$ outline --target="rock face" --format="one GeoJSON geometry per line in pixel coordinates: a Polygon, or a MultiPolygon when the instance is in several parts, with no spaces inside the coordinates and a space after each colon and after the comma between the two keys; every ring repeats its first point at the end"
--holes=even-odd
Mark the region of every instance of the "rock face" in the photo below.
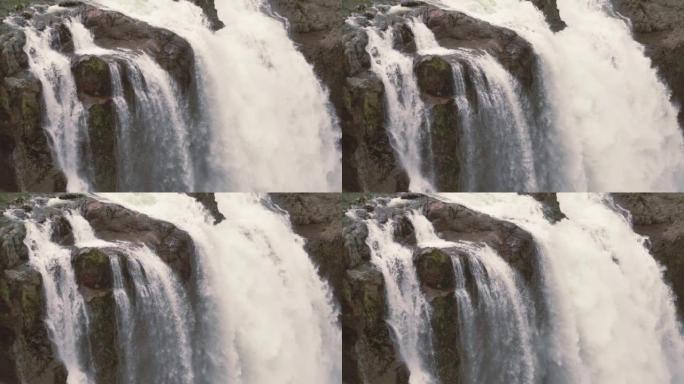
{"type": "MultiPolygon", "coordinates": [[[[98,383],[116,383],[119,367],[117,349],[118,339],[111,259],[127,257],[125,252],[115,246],[100,248],[95,247],[75,248],[73,230],[64,215],[69,210],[81,211],[101,239],[122,240],[150,247],[170,266],[184,284],[188,285],[194,261],[194,245],[188,234],[171,225],[128,210],[117,205],[100,202],[88,197],[77,195],[61,195],[64,204],[46,207],[47,197],[34,196],[37,202],[20,195],[13,195],[0,205],[0,210],[12,208],[15,216],[24,217],[29,215],[39,223],[51,222],[53,241],[71,250],[71,260],[79,290],[85,299],[89,318],[90,355],[96,367],[95,378],[98,383]]],[[[30,383],[65,384],[67,373],[49,337],[45,319],[46,304],[41,274],[28,263],[29,251],[24,243],[26,230],[22,221],[0,215],[0,383],[30,383]]],[[[121,263],[125,280],[130,278],[126,263],[121,263]]],[[[124,281],[124,285],[130,285],[131,281],[124,281]]]]}
{"type": "Polygon", "coordinates": [[[545,16],[547,21],[551,27],[551,29],[555,32],[561,31],[567,27],[567,24],[561,18],[557,4],[557,0],[530,0],[533,4],[543,12],[545,16]]]}
{"type": "MultiPolygon", "coordinates": [[[[653,63],[658,69],[661,76],[673,92],[672,99],[679,105],[684,105],[684,63],[681,59],[684,55],[684,7],[684,3],[677,0],[613,0],[614,7],[619,12],[630,19],[632,25],[635,38],[646,47],[646,54],[652,59],[653,63]]],[[[680,127],[684,128],[684,109],[680,109],[679,118],[680,127]]]]}
{"type": "Polygon", "coordinates": [[[680,316],[684,316],[684,254],[682,250],[684,246],[684,195],[678,194],[612,194],[615,202],[630,213],[635,232],[648,237],[651,253],[665,269],[665,278],[669,283],[675,295],[677,307],[680,316]]]}

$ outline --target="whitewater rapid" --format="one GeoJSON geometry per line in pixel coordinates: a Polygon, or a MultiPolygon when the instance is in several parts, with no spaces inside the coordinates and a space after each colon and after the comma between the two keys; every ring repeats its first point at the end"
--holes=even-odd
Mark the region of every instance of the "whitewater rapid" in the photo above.
{"type": "Polygon", "coordinates": [[[629,222],[605,195],[559,194],[560,208],[567,218],[553,225],[545,219],[541,205],[530,197],[510,194],[441,194],[441,198],[462,204],[478,211],[515,223],[533,235],[539,255],[544,303],[548,310],[547,329],[542,329],[544,337],[542,346],[543,366],[550,381],[556,383],[680,383],[684,378],[684,338],[670,287],[664,282],[662,269],[650,254],[646,246],[646,239],[633,231],[629,222]]]}
{"type": "MultiPolygon", "coordinates": [[[[174,32],[189,42],[193,49],[195,70],[193,84],[186,93],[148,54],[123,49],[109,50],[96,46],[90,33],[76,17],[64,23],[74,39],[76,56],[95,55],[109,62],[116,115],[116,164],[118,176],[115,186],[98,186],[89,151],[88,104],[79,102],[70,57],[58,51],[52,43],[54,28],[22,27],[27,36],[26,51],[31,69],[43,85],[46,116],[44,125],[59,167],[65,173],[68,191],[184,191],[207,190],[236,191],[292,191],[331,192],[341,190],[341,173],[340,132],[335,114],[328,101],[328,94],[314,74],[313,69],[289,38],[285,23],[272,15],[266,2],[254,0],[224,0],[216,2],[219,17],[230,26],[215,32],[210,30],[201,9],[188,1],[156,0],[142,2],[135,0],[92,0],[91,3],[174,32]],[[125,100],[124,83],[130,83],[135,103],[125,100]]],[[[52,6],[46,12],[60,12],[59,6],[52,6]]]]}

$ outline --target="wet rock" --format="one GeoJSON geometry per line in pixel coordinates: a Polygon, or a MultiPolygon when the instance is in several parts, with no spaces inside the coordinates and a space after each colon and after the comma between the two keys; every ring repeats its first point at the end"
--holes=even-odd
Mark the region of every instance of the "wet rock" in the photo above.
{"type": "Polygon", "coordinates": [[[419,87],[421,91],[426,93],[431,96],[446,98],[453,97],[455,92],[454,87],[453,73],[451,63],[439,56],[432,55],[418,57],[415,61],[414,69],[419,87]]]}
{"type": "Polygon", "coordinates": [[[460,12],[444,10],[431,6],[420,9],[420,14],[430,30],[434,33],[435,37],[441,46],[452,49],[467,48],[485,51],[495,58],[512,74],[516,77],[524,87],[528,88],[532,86],[536,72],[536,56],[530,43],[525,40],[512,30],[493,25],[460,12]]]}
{"type": "Polygon", "coordinates": [[[394,240],[402,244],[410,246],[415,246],[417,242],[415,231],[415,229],[410,219],[406,216],[400,216],[394,220],[393,224],[394,226],[393,230],[394,240]]]}
{"type": "Polygon", "coordinates": [[[118,329],[116,321],[117,316],[116,312],[117,306],[113,292],[110,290],[93,296],[88,300],[87,305],[89,316],[89,336],[91,348],[92,358],[97,368],[95,376],[97,383],[110,384],[114,384],[118,382],[118,355],[116,346],[118,345],[118,329]]]}
{"type": "Polygon", "coordinates": [[[81,101],[87,101],[88,97],[97,98],[108,98],[112,97],[112,88],[111,73],[109,65],[103,58],[90,55],[75,57],[72,64],[72,70],[76,84],[77,90],[81,101]]]}
{"type": "Polygon", "coordinates": [[[42,281],[40,274],[26,264],[12,269],[0,269],[0,381],[10,383],[20,382],[35,383],[66,384],[66,369],[60,361],[49,337],[47,328],[44,321],[45,309],[42,281]]]}
{"type": "Polygon", "coordinates": [[[226,26],[219,18],[217,10],[215,6],[214,0],[189,0],[199,6],[203,10],[208,22],[211,29],[215,31],[221,29],[226,26]]]}
{"type": "Polygon", "coordinates": [[[532,281],[536,272],[537,255],[534,240],[531,234],[512,223],[499,220],[492,217],[469,209],[460,205],[431,200],[424,206],[424,212],[429,221],[431,221],[440,238],[450,241],[467,241],[486,244],[492,248],[509,264],[516,269],[527,282],[532,281]]]}
{"type": "Polygon", "coordinates": [[[161,67],[170,73],[180,86],[182,90],[189,90],[194,78],[194,56],[192,48],[188,42],[171,31],[154,27],[146,23],[129,17],[120,13],[96,8],[91,6],[84,6],[81,12],[83,24],[92,32],[96,44],[104,48],[117,49],[128,49],[149,54],[161,67]]]}
{"type": "Polygon", "coordinates": [[[106,192],[113,192],[117,191],[118,166],[117,153],[117,127],[116,106],[111,99],[105,102],[91,105],[88,111],[88,121],[89,148],[92,155],[92,166],[94,186],[97,191],[106,192]]]}
{"type": "Polygon", "coordinates": [[[422,285],[434,290],[453,290],[455,283],[451,254],[460,254],[456,249],[422,248],[417,250],[414,254],[413,259],[417,274],[422,285]]]}
{"type": "Polygon", "coordinates": [[[547,21],[551,28],[554,32],[558,32],[566,28],[567,24],[562,20],[557,4],[557,0],[530,0],[533,4],[543,12],[547,21]]]}
{"type": "Polygon", "coordinates": [[[15,268],[28,260],[28,250],[24,242],[26,234],[26,230],[23,223],[0,216],[0,270],[15,268]]]}
{"type": "Polygon", "coordinates": [[[435,186],[437,190],[444,191],[460,191],[460,175],[462,166],[461,150],[461,139],[462,133],[460,129],[459,118],[459,111],[453,99],[445,102],[438,102],[433,104],[430,109],[430,134],[432,142],[432,153],[434,161],[433,167],[435,175],[435,186]]]}
{"type": "Polygon", "coordinates": [[[565,218],[566,218],[565,214],[561,211],[560,206],[556,193],[532,193],[528,194],[536,200],[542,203],[544,214],[547,219],[553,223],[560,221],[565,218]]]}
{"type": "Polygon", "coordinates": [[[383,276],[371,263],[366,263],[348,272],[344,281],[342,306],[343,310],[343,381],[351,383],[388,383],[407,384],[409,375],[406,366],[401,360],[394,346],[386,321],[386,297],[383,276]]]}
{"type": "Polygon", "coordinates": [[[191,275],[195,252],[194,244],[188,233],[179,229],[170,223],[154,219],[140,213],[129,210],[121,206],[91,199],[87,199],[81,206],[81,211],[84,217],[91,225],[97,237],[109,241],[127,241],[148,246],[166,263],[176,272],[182,281],[187,282],[191,275]]]}
{"type": "Polygon", "coordinates": [[[455,297],[451,294],[433,297],[430,303],[431,310],[430,317],[430,323],[432,331],[432,343],[435,358],[434,363],[436,375],[441,383],[459,383],[461,380],[460,368],[463,351],[459,348],[461,345],[459,335],[458,319],[459,315],[455,297]]]}
{"type": "Polygon", "coordinates": [[[52,222],[52,226],[51,241],[52,241],[63,246],[73,246],[75,241],[72,227],[69,221],[63,216],[55,217],[52,222]]]}
{"type": "Polygon", "coordinates": [[[190,196],[197,200],[210,214],[214,219],[214,225],[218,224],[227,218],[220,212],[214,193],[186,193],[190,196]]]}
{"type": "Polygon", "coordinates": [[[85,248],[83,249],[75,250],[72,259],[72,263],[77,283],[81,286],[93,289],[111,289],[113,285],[113,276],[110,261],[110,257],[116,257],[116,252],[112,249],[85,248]]]}

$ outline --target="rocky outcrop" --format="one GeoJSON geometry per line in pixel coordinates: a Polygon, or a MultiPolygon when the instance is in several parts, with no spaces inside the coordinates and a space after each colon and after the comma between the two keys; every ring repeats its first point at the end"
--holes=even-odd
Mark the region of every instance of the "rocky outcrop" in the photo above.
{"type": "MultiPolygon", "coordinates": [[[[635,38],[646,47],[646,53],[652,60],[654,65],[658,70],[662,78],[672,91],[672,100],[679,105],[684,105],[684,63],[681,59],[684,55],[684,7],[684,2],[677,0],[612,0],[615,9],[631,21],[635,38]]],[[[680,109],[679,118],[680,127],[684,128],[684,109],[680,109]]]]}
{"type": "Polygon", "coordinates": [[[665,269],[664,274],[666,280],[670,285],[675,295],[677,307],[680,317],[684,317],[684,254],[682,250],[684,246],[684,195],[680,194],[613,194],[614,201],[630,213],[634,231],[649,238],[648,245],[653,256],[665,269]]]}
{"type": "Polygon", "coordinates": [[[207,20],[211,29],[215,31],[223,28],[225,25],[219,18],[217,10],[215,6],[214,0],[189,0],[198,6],[203,10],[207,20]]]}
{"type": "Polygon", "coordinates": [[[560,31],[566,28],[567,24],[561,18],[557,4],[557,0],[530,0],[533,4],[543,12],[547,21],[554,32],[560,31]]]}
{"type": "Polygon", "coordinates": [[[200,203],[214,219],[214,225],[218,224],[227,218],[220,212],[214,193],[186,193],[191,197],[192,197],[200,203]]]}
{"type": "Polygon", "coordinates": [[[29,251],[25,244],[26,230],[21,218],[29,216],[38,223],[51,223],[53,241],[71,251],[71,261],[77,285],[85,301],[88,318],[89,357],[97,368],[94,372],[96,382],[105,384],[116,383],[119,371],[116,305],[113,289],[114,281],[111,263],[111,258],[119,258],[125,287],[132,285],[125,251],[114,244],[110,246],[78,248],[74,244],[73,230],[64,214],[69,211],[81,211],[100,238],[113,241],[119,240],[147,246],[156,252],[175,272],[184,284],[188,285],[194,261],[194,245],[188,234],[171,225],[128,210],[120,206],[95,200],[84,195],[58,195],[64,202],[52,206],[44,204],[50,196],[0,195],[0,211],[10,209],[16,219],[0,215],[0,383],[30,383],[65,384],[67,373],[50,339],[45,321],[46,302],[41,274],[29,262],[29,251]]]}

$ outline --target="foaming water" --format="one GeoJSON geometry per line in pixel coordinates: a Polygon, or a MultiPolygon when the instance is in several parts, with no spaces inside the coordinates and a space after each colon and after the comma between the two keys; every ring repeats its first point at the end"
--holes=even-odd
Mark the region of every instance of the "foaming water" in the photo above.
{"type": "Polygon", "coordinates": [[[258,0],[218,0],[216,4],[220,19],[229,26],[214,33],[207,28],[200,9],[187,1],[158,0],[143,2],[132,0],[96,0],[97,3],[160,27],[166,28],[185,38],[193,47],[197,68],[196,75],[203,121],[207,125],[210,145],[208,150],[209,176],[198,185],[205,190],[226,190],[255,191],[278,190],[336,191],[341,189],[341,157],[338,145],[340,134],[335,117],[327,101],[327,91],[322,88],[312,69],[290,39],[282,21],[272,17],[266,3],[258,0]],[[277,154],[277,161],[273,161],[272,154],[277,154]],[[308,170],[304,175],[302,169],[308,170]]]}
{"type": "Polygon", "coordinates": [[[237,194],[217,194],[218,207],[228,219],[217,225],[213,225],[201,205],[191,198],[183,195],[139,195],[115,194],[105,196],[138,211],[173,223],[191,235],[197,248],[198,256],[197,287],[201,307],[212,310],[202,312],[197,321],[199,332],[194,343],[202,350],[196,358],[196,369],[203,373],[195,379],[205,383],[230,382],[250,384],[285,383],[338,383],[341,379],[341,331],[337,318],[338,314],[329,287],[321,279],[303,247],[303,239],[293,233],[287,216],[257,195],[237,194]]]}
{"type": "Polygon", "coordinates": [[[676,314],[672,292],[663,279],[662,270],[647,250],[644,238],[633,231],[630,224],[602,195],[559,195],[561,210],[569,217],[553,225],[545,220],[540,204],[530,197],[513,195],[490,195],[444,194],[443,198],[454,201],[499,218],[512,221],[528,231],[534,236],[540,255],[542,287],[548,312],[548,329],[544,330],[544,364],[547,377],[556,383],[642,383],[646,382],[679,383],[684,377],[684,340],[676,314]]]}
{"type": "Polygon", "coordinates": [[[561,16],[569,27],[555,34],[551,31],[542,14],[531,2],[514,0],[435,0],[430,3],[461,11],[494,24],[510,28],[532,43],[539,60],[545,95],[542,102],[552,122],[545,146],[551,151],[548,161],[552,164],[550,190],[575,191],[674,191],[683,189],[684,171],[684,141],[677,122],[677,109],[670,101],[670,92],[658,77],[644,53],[644,48],[633,39],[627,23],[615,14],[608,0],[558,0],[561,16]]]}

